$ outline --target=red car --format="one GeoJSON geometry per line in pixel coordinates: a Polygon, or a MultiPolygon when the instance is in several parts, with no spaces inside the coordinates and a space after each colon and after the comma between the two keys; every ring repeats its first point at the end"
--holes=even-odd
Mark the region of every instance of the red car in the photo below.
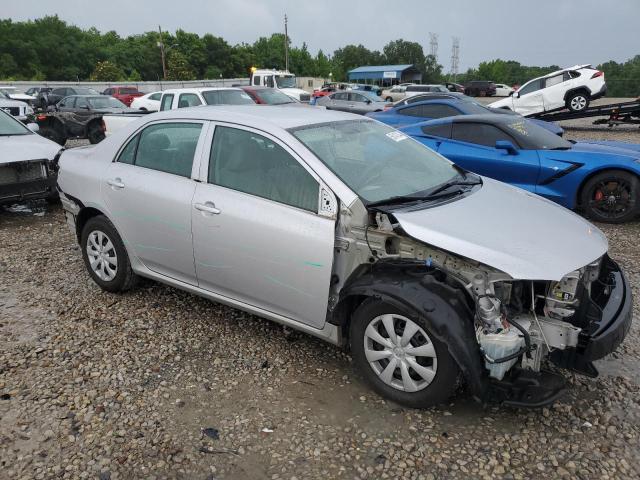
{"type": "Polygon", "coordinates": [[[113,97],[119,100],[126,105],[130,106],[134,98],[143,96],[144,94],[140,92],[134,87],[114,87],[104,90],[103,95],[108,95],[113,97]]]}
{"type": "Polygon", "coordinates": [[[291,97],[290,97],[278,89],[261,86],[243,86],[241,87],[257,104],[280,105],[294,103],[299,103],[291,97]]]}

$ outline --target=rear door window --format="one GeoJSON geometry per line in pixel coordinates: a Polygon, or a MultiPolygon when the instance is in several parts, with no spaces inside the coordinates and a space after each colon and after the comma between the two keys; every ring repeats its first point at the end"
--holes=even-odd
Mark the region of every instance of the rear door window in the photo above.
{"type": "Polygon", "coordinates": [[[202,124],[198,122],[170,122],[151,125],[135,136],[120,153],[117,161],[121,163],[133,164],[137,166],[189,178],[191,177],[194,156],[202,128],[202,124]]]}
{"type": "Polygon", "coordinates": [[[166,94],[162,96],[162,98],[160,110],[163,111],[167,110],[171,110],[173,100],[174,96],[173,94],[166,94]]]}

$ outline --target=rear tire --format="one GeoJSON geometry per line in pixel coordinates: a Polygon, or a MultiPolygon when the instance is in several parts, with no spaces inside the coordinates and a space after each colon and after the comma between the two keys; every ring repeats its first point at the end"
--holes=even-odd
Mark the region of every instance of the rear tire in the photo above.
{"type": "Polygon", "coordinates": [[[101,142],[105,138],[105,134],[101,127],[99,123],[95,122],[93,124],[89,125],[87,135],[88,140],[92,144],[96,144],[101,142]]]}
{"type": "Polygon", "coordinates": [[[392,97],[386,97],[386,98],[385,100],[389,102],[393,102],[393,101],[392,97]]]}
{"type": "Polygon", "coordinates": [[[49,126],[40,127],[38,133],[42,136],[62,146],[66,145],[66,139],[62,133],[57,129],[53,127],[49,126]]]}
{"type": "Polygon", "coordinates": [[[133,272],[128,255],[121,238],[114,226],[105,216],[99,215],[89,219],[83,227],[80,245],[85,265],[91,277],[102,289],[113,293],[126,291],[134,287],[138,279],[137,275],[133,272]]]}
{"type": "Polygon", "coordinates": [[[581,112],[587,109],[590,102],[589,95],[583,92],[575,92],[569,96],[567,100],[566,105],[569,110],[573,112],[581,112]]]}
{"type": "Polygon", "coordinates": [[[629,172],[620,170],[610,170],[598,174],[587,181],[581,190],[581,204],[586,216],[593,220],[602,222],[615,224],[628,222],[637,216],[640,212],[640,181],[637,176],[629,172]]]}
{"type": "Polygon", "coordinates": [[[423,408],[442,403],[452,395],[458,385],[459,369],[456,363],[449,353],[447,347],[432,334],[428,319],[403,310],[379,300],[371,299],[366,301],[354,312],[350,326],[350,339],[352,356],[355,364],[366,380],[377,393],[399,404],[413,408],[423,408]],[[403,338],[405,332],[415,332],[407,338],[403,338]],[[390,335],[387,325],[392,326],[394,331],[390,335]]]}

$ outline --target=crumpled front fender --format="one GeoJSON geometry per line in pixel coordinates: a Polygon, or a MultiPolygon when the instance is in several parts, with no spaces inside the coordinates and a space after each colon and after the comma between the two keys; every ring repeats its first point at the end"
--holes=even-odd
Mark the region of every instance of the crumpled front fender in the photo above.
{"type": "Polygon", "coordinates": [[[446,346],[462,372],[474,396],[482,399],[488,386],[488,378],[483,367],[483,361],[475,335],[473,324],[473,315],[464,292],[437,279],[437,270],[395,264],[387,265],[382,262],[375,265],[365,267],[365,273],[355,272],[352,278],[341,291],[339,305],[355,296],[376,298],[393,305],[403,310],[425,318],[429,324],[431,333],[446,346]]]}

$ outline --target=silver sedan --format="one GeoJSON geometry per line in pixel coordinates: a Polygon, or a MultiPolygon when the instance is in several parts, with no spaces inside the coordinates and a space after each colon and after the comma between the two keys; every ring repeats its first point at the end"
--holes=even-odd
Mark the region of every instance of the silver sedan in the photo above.
{"type": "Polygon", "coordinates": [[[385,107],[391,105],[380,97],[371,92],[365,91],[342,91],[340,92],[335,92],[327,96],[321,97],[316,101],[316,105],[323,106],[330,110],[335,110],[364,115],[365,113],[383,111],[385,107]]]}
{"type": "Polygon", "coordinates": [[[350,350],[365,379],[382,395],[407,406],[422,407],[445,401],[454,391],[462,374],[475,398],[541,406],[559,395],[557,374],[544,371],[542,361],[551,350],[562,366],[593,375],[590,362],[614,350],[627,333],[631,318],[631,291],[622,272],[607,255],[607,240],[599,230],[573,213],[525,191],[467,172],[404,134],[368,118],[325,110],[255,106],[188,108],[149,115],[124,127],[96,146],[65,151],[60,159],[59,188],[68,223],[78,240],[89,276],[106,291],[120,292],[134,287],[139,277],[146,277],[303,331],[350,350]]]}

